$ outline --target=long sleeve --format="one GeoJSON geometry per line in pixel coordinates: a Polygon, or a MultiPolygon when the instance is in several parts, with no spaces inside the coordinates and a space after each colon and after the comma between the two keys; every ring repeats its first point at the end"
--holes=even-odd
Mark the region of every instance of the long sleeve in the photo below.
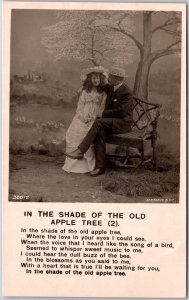
{"type": "Polygon", "coordinates": [[[102,100],[97,110],[97,115],[102,115],[104,111],[106,103],[107,95],[108,94],[104,93],[102,99],[102,100]]]}
{"type": "Polygon", "coordinates": [[[114,102],[106,109],[105,109],[102,115],[102,117],[107,118],[123,118],[129,115],[131,115],[132,111],[132,102],[133,96],[129,88],[125,86],[124,91],[121,95],[120,94],[117,100],[115,95],[115,99],[111,100],[114,102]]]}
{"type": "Polygon", "coordinates": [[[84,116],[84,112],[85,98],[85,93],[82,91],[79,97],[79,98],[77,106],[76,115],[79,117],[77,118],[82,118],[84,116]]]}

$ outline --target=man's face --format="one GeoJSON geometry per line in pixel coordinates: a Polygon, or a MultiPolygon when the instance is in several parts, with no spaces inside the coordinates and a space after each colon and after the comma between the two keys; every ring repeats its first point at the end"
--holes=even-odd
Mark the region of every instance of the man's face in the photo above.
{"type": "Polygon", "coordinates": [[[115,76],[111,74],[109,74],[108,79],[109,84],[112,84],[110,85],[115,86],[121,83],[122,81],[123,83],[123,78],[116,76],[115,76]]]}

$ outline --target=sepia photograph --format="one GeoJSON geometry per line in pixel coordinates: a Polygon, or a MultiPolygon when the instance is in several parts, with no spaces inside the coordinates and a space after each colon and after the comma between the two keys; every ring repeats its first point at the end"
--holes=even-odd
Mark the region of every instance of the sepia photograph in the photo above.
{"type": "Polygon", "coordinates": [[[181,107],[182,11],[135,10],[21,9],[11,9],[10,67],[9,120],[9,202],[66,202],[111,203],[138,203],[175,204],[179,203],[180,176],[180,133],[181,107]]]}
{"type": "Polygon", "coordinates": [[[3,295],[10,297],[60,297],[159,298],[184,298],[186,294],[186,158],[186,4],[159,3],[41,2],[4,1],[3,10],[3,196],[3,295]]]}

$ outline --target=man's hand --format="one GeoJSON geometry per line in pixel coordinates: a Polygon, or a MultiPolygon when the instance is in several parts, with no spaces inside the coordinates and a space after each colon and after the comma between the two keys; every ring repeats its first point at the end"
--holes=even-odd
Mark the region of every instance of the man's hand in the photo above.
{"type": "Polygon", "coordinates": [[[96,119],[102,118],[102,112],[97,112],[96,118],[98,118],[96,119]]]}
{"type": "Polygon", "coordinates": [[[84,117],[83,115],[79,115],[78,117],[80,120],[82,122],[86,124],[89,124],[90,122],[95,120],[95,118],[89,117],[84,117]]]}

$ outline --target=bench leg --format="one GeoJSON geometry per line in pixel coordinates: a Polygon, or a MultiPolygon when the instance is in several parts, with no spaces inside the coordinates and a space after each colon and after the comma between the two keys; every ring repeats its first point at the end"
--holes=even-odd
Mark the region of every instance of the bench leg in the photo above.
{"type": "Polygon", "coordinates": [[[128,146],[126,146],[126,155],[124,159],[125,160],[122,160],[123,165],[125,165],[125,166],[129,164],[130,156],[130,147],[128,146]]]}
{"type": "Polygon", "coordinates": [[[136,168],[141,167],[143,165],[144,161],[144,143],[142,143],[139,149],[141,156],[141,160],[139,164],[138,164],[136,168]]]}
{"type": "Polygon", "coordinates": [[[157,171],[157,159],[156,144],[156,139],[155,135],[152,135],[152,142],[153,156],[153,170],[156,171],[157,171]]]}
{"type": "Polygon", "coordinates": [[[144,143],[142,143],[141,154],[141,166],[143,164],[144,160],[144,143]]]}
{"type": "Polygon", "coordinates": [[[140,161],[135,167],[135,169],[137,169],[142,166],[145,162],[144,151],[144,143],[142,142],[138,148],[137,148],[140,153],[140,161]]]}

